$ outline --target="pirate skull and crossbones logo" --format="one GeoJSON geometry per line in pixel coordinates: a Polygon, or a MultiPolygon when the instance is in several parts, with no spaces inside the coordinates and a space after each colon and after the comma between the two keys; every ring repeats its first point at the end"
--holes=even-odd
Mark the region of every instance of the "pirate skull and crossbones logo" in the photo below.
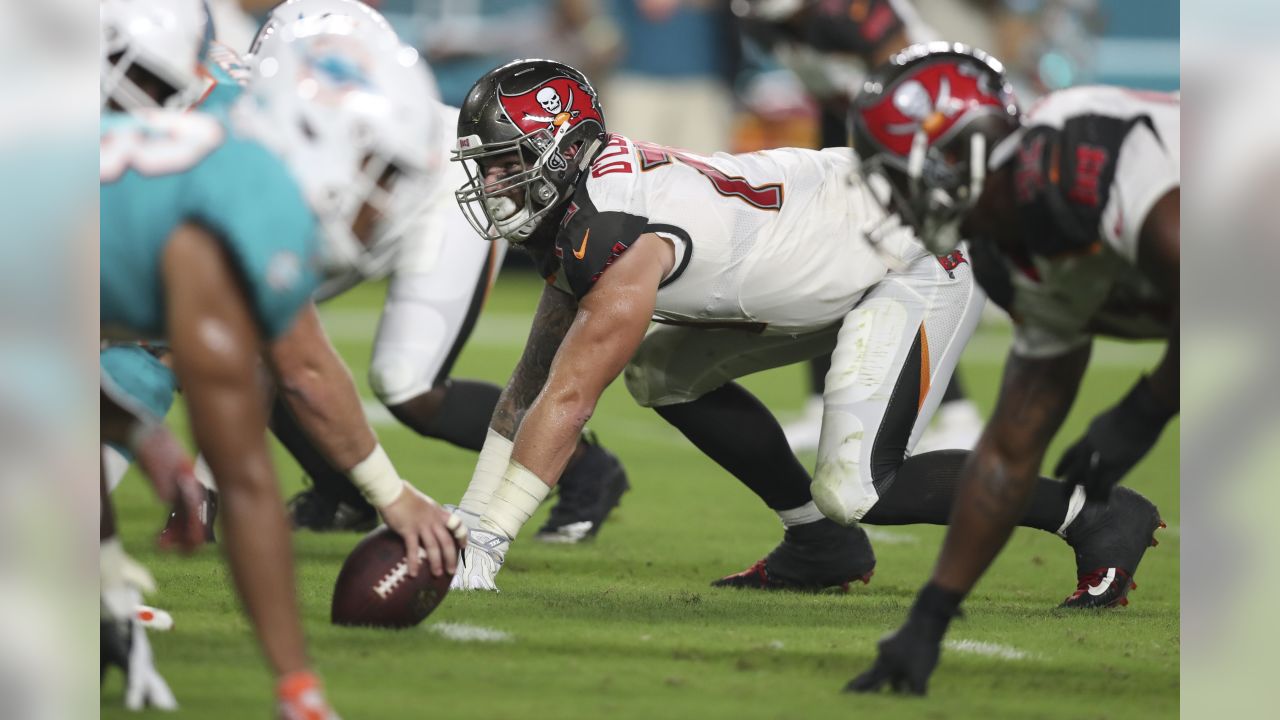
{"type": "Polygon", "coordinates": [[[560,95],[555,88],[549,86],[541,88],[536,95],[536,100],[539,106],[545,111],[546,115],[542,116],[529,113],[525,113],[526,118],[539,122],[546,122],[558,126],[569,120],[575,119],[579,115],[580,111],[568,109],[573,107],[574,98],[572,88],[569,88],[567,102],[562,102],[560,95]]]}

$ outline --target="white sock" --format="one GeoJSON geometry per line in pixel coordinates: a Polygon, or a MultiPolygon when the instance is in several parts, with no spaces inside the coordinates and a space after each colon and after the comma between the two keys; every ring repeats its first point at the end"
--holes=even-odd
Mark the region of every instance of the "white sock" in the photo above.
{"type": "Polygon", "coordinates": [[[1085,505],[1085,491],[1083,486],[1077,485],[1073,490],[1068,505],[1068,509],[1064,520],[1062,524],[1056,532],[1059,536],[1065,537],[1066,530],[1077,517],[1085,505]]]}
{"type": "Polygon", "coordinates": [[[550,491],[550,487],[520,463],[512,460],[502,478],[502,482],[492,496],[480,524],[482,530],[501,534],[510,539],[514,539],[521,528],[529,519],[550,491]]]}
{"type": "Polygon", "coordinates": [[[513,448],[513,442],[490,428],[487,432],[486,439],[479,454],[473,476],[458,506],[460,510],[478,517],[484,514],[491,498],[500,486],[505,472],[509,464],[513,448]]]}
{"type": "Polygon", "coordinates": [[[197,456],[194,468],[194,473],[199,482],[208,490],[216,492],[217,489],[211,469],[202,454],[197,456]]]}
{"type": "Polygon", "coordinates": [[[804,505],[788,510],[776,511],[783,524],[787,528],[810,523],[815,522],[824,518],[822,513],[817,507],[814,501],[811,500],[804,505]]]}
{"type": "Polygon", "coordinates": [[[102,449],[103,463],[108,492],[112,493],[119,484],[131,463],[125,455],[112,446],[103,444],[102,449]]]}

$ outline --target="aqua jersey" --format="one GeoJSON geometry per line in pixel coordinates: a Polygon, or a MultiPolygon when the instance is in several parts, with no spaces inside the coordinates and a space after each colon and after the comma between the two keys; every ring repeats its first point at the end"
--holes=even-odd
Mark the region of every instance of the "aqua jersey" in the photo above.
{"type": "Polygon", "coordinates": [[[300,189],[281,160],[258,143],[235,134],[223,115],[195,112],[152,112],[140,117],[116,113],[104,114],[100,127],[100,319],[104,337],[160,340],[167,338],[161,258],[173,230],[188,222],[203,226],[223,242],[237,267],[253,313],[264,337],[271,340],[284,332],[318,285],[315,255],[317,225],[300,189]]]}
{"type": "Polygon", "coordinates": [[[230,107],[243,93],[243,85],[250,73],[242,58],[229,48],[214,41],[208,48],[207,59],[200,67],[202,77],[206,84],[202,94],[195,104],[196,108],[203,111],[217,111],[230,107]]]}

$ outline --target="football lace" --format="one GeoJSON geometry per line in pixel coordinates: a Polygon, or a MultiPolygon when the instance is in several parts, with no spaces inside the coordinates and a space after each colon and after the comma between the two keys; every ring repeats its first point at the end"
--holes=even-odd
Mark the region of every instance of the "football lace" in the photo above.
{"type": "MultiPolygon", "coordinates": [[[[394,591],[407,576],[408,571],[407,558],[402,558],[400,562],[391,568],[374,587],[374,591],[380,598],[385,599],[394,591]]],[[[425,549],[418,547],[419,560],[426,560],[426,555],[425,549]]]]}

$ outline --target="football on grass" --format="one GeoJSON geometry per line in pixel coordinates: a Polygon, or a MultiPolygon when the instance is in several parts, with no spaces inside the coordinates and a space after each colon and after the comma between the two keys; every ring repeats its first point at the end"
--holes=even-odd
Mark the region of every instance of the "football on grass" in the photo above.
{"type": "Polygon", "coordinates": [[[384,525],[379,527],[363,538],[346,559],[337,578],[332,601],[331,620],[335,625],[406,628],[418,625],[442,602],[450,586],[452,575],[446,572],[440,576],[433,576],[425,559],[425,550],[418,549],[422,564],[416,578],[409,575],[404,543],[400,536],[384,525]]]}

